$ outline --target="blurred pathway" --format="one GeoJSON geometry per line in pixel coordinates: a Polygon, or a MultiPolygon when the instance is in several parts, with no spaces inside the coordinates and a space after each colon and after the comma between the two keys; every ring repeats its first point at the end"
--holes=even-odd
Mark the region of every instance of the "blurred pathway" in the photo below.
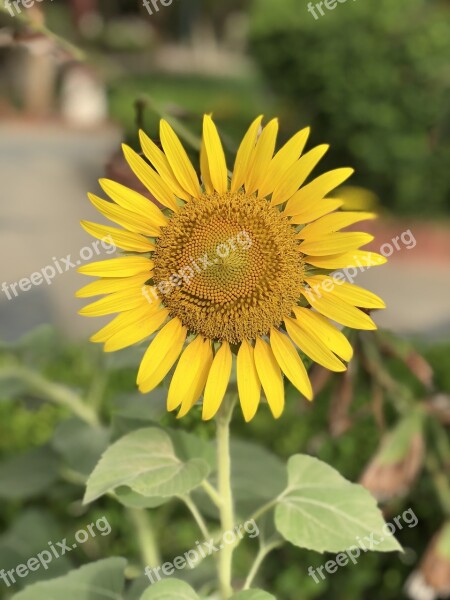
{"type": "Polygon", "coordinates": [[[81,219],[92,219],[96,214],[86,196],[86,191],[98,191],[97,179],[104,175],[104,165],[120,143],[120,134],[115,128],[105,128],[93,131],[74,131],[57,124],[38,125],[26,123],[0,124],[0,286],[5,282],[13,284],[48,266],[54,266],[56,274],[50,285],[44,282],[24,292],[16,286],[17,298],[9,287],[10,301],[0,288],[0,338],[13,339],[39,324],[50,322],[72,335],[84,336],[93,329],[94,324],[76,314],[81,302],[73,297],[83,279],[72,267],[68,272],[62,259],[71,254],[74,261],[79,260],[81,248],[92,245],[92,238],[78,225],[81,219]],[[62,274],[58,274],[54,258],[60,263],[62,274]]]}

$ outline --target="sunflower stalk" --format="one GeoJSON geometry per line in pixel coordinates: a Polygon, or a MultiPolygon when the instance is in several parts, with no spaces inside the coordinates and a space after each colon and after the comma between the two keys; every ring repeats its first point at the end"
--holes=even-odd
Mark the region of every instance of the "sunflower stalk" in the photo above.
{"type": "Polygon", "coordinates": [[[142,558],[146,565],[159,565],[161,562],[161,557],[157,542],[153,525],[149,511],[135,508],[128,508],[127,511],[131,522],[134,528],[141,554],[142,558]]]}
{"type": "Polygon", "coordinates": [[[14,366],[0,370],[0,382],[10,380],[15,380],[24,383],[30,392],[40,398],[50,401],[57,405],[67,408],[74,415],[87,424],[93,427],[98,427],[100,424],[99,418],[95,410],[90,405],[86,403],[74,392],[63,385],[50,381],[38,373],[21,366],[14,366]]]}
{"type": "MultiPolygon", "coordinates": [[[[230,424],[236,399],[234,396],[226,398],[216,418],[217,428],[217,453],[218,475],[218,488],[221,499],[220,512],[220,517],[222,536],[228,531],[232,531],[234,527],[234,504],[231,481],[230,431],[230,424]]],[[[221,596],[222,600],[226,600],[231,597],[233,592],[232,581],[232,568],[234,545],[230,544],[225,544],[221,550],[218,559],[218,570],[221,596]]]]}

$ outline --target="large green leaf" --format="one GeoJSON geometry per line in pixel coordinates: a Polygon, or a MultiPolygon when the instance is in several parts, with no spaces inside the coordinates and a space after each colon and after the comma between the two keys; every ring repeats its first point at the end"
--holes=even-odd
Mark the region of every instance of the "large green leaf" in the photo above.
{"type": "Polygon", "coordinates": [[[183,462],[176,456],[173,444],[167,433],[157,428],[147,428],[131,432],[108,448],[88,480],[84,503],[91,502],[106,493],[114,490],[119,487],[128,486],[134,491],[146,497],[167,497],[185,494],[200,485],[209,473],[210,467],[204,459],[196,458],[183,462]]]}
{"type": "MultiPolygon", "coordinates": [[[[236,514],[239,519],[245,519],[262,505],[274,499],[286,488],[287,480],[285,465],[277,456],[258,444],[237,439],[231,439],[231,471],[232,486],[235,503],[236,514]],[[266,474],[270,472],[270,478],[266,474]]],[[[194,492],[195,499],[203,513],[214,518],[218,516],[217,508],[213,505],[201,489],[194,492]]],[[[215,474],[210,478],[213,485],[217,485],[217,475],[215,474]]],[[[213,444],[209,447],[215,451],[213,444]]]]}
{"type": "Polygon", "coordinates": [[[118,487],[113,494],[115,499],[127,508],[136,508],[140,509],[149,508],[156,508],[170,501],[170,497],[146,497],[134,491],[130,488],[126,486],[118,487]]]}
{"type": "MultiPolygon", "coordinates": [[[[27,563],[30,558],[38,555],[43,549],[48,548],[48,540],[62,540],[65,533],[51,513],[38,509],[25,509],[11,525],[9,529],[0,537],[0,564],[2,569],[9,570],[13,569],[18,565],[27,563]]],[[[25,580],[16,576],[15,591],[35,582],[58,577],[67,573],[73,566],[71,559],[71,555],[67,553],[50,563],[46,571],[42,568],[36,571],[30,571],[25,580]]]]}
{"type": "Polygon", "coordinates": [[[76,418],[72,418],[61,422],[57,427],[52,442],[53,448],[64,458],[65,464],[74,471],[86,476],[90,474],[108,445],[110,433],[107,429],[99,426],[95,428],[76,418]]]}
{"type": "Polygon", "coordinates": [[[185,461],[196,458],[201,458],[205,460],[213,471],[216,467],[216,452],[214,446],[208,441],[204,440],[193,434],[180,430],[168,429],[167,432],[171,439],[177,456],[182,460],[185,461]]]}
{"type": "Polygon", "coordinates": [[[46,492],[51,485],[55,482],[58,477],[59,460],[55,454],[47,447],[42,447],[0,463],[0,498],[8,500],[25,499],[35,497],[46,492]]]}
{"type": "Polygon", "coordinates": [[[264,503],[278,496],[286,487],[286,478],[285,467],[279,458],[263,447],[256,444],[240,440],[232,440],[231,446],[232,468],[232,486],[239,512],[246,514],[264,503]]]}
{"type": "Polygon", "coordinates": [[[145,591],[140,600],[199,600],[199,597],[193,589],[185,582],[175,579],[167,579],[153,585],[145,591]]]}
{"type": "Polygon", "coordinates": [[[385,522],[375,500],[366,489],[359,485],[351,483],[342,477],[335,469],[315,458],[305,455],[295,455],[288,461],[288,486],[281,498],[275,512],[275,520],[278,531],[290,542],[297,546],[321,552],[340,552],[357,545],[359,538],[370,549],[377,551],[390,551],[401,550],[400,544],[383,527],[385,522]]]}
{"type": "Polygon", "coordinates": [[[133,580],[127,588],[125,595],[123,600],[140,600],[144,591],[148,590],[149,584],[149,580],[145,575],[133,580]]]}
{"type": "Polygon", "coordinates": [[[275,596],[272,595],[262,590],[251,589],[251,590],[242,591],[232,596],[231,600],[276,600],[275,596]]]}
{"type": "Polygon", "coordinates": [[[167,391],[162,388],[157,388],[150,394],[131,394],[120,396],[114,399],[112,415],[112,440],[114,441],[135,430],[147,427],[155,426],[167,412],[167,391]]]}
{"type": "Polygon", "coordinates": [[[93,563],[71,572],[62,577],[52,580],[35,584],[14,595],[12,600],[105,600],[122,600],[125,580],[124,573],[127,561],[122,558],[110,558],[93,563]]]}

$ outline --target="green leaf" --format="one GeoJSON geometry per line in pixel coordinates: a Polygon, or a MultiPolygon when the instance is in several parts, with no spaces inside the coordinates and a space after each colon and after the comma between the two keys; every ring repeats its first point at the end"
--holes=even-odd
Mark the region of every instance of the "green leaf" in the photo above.
{"type": "Polygon", "coordinates": [[[358,546],[358,537],[369,547],[370,541],[375,540],[370,549],[376,551],[390,551],[401,550],[401,547],[388,531],[383,530],[384,520],[375,500],[366,489],[359,485],[351,483],[342,477],[335,469],[315,458],[305,455],[295,455],[288,460],[288,486],[280,499],[275,511],[276,527],[286,540],[297,546],[320,552],[341,552],[352,546],[358,546]]]}
{"type": "Polygon", "coordinates": [[[131,432],[122,438],[107,449],[88,480],[84,502],[88,503],[121,486],[127,486],[137,493],[150,498],[183,495],[200,485],[210,472],[210,467],[205,460],[196,458],[183,462],[176,456],[173,444],[167,433],[157,428],[147,428],[131,432]]]}
{"type": "Polygon", "coordinates": [[[151,586],[142,596],[140,600],[200,600],[199,597],[193,589],[186,583],[180,580],[174,579],[167,579],[151,586]]]}
{"type": "Polygon", "coordinates": [[[196,458],[202,458],[207,462],[211,470],[216,469],[216,454],[214,446],[208,441],[206,441],[193,434],[180,430],[168,429],[167,432],[171,439],[177,456],[184,461],[196,458]]]}
{"type": "Polygon", "coordinates": [[[48,491],[48,488],[57,480],[58,476],[59,461],[55,454],[47,447],[42,447],[17,457],[5,461],[0,464],[0,497],[7,500],[26,499],[35,497],[48,491]]]}
{"type": "Polygon", "coordinates": [[[239,513],[245,516],[260,506],[276,497],[285,489],[287,481],[284,464],[280,459],[262,446],[240,440],[232,440],[231,445],[232,471],[232,487],[239,513]]]}
{"type": "Polygon", "coordinates": [[[0,381],[1,385],[0,390],[0,401],[5,400],[16,399],[26,394],[27,387],[23,381],[20,381],[13,377],[10,378],[7,374],[3,377],[2,370],[0,370],[0,381]]]}
{"type": "Polygon", "coordinates": [[[276,600],[275,596],[272,595],[262,590],[252,589],[250,590],[246,590],[238,593],[232,596],[230,600],[276,600]]]}
{"type": "Polygon", "coordinates": [[[156,388],[150,395],[134,394],[124,395],[114,399],[114,406],[112,414],[112,428],[113,432],[112,437],[114,441],[135,430],[156,425],[167,412],[167,391],[161,388],[156,388]]]}
{"type": "Polygon", "coordinates": [[[66,465],[74,471],[87,476],[91,473],[100,458],[102,454],[108,446],[109,438],[110,434],[108,430],[102,427],[92,427],[76,418],[71,418],[62,422],[57,426],[52,443],[53,448],[63,457],[66,465]]]}
{"type": "Polygon", "coordinates": [[[96,600],[122,600],[125,580],[124,573],[127,562],[124,558],[110,558],[93,563],[71,572],[61,578],[35,584],[13,596],[11,600],[58,600],[96,600]]]}
{"type": "MultiPolygon", "coordinates": [[[[231,439],[231,478],[237,516],[243,520],[263,505],[280,495],[287,485],[286,469],[282,461],[275,455],[260,445],[237,439],[231,439]],[[266,477],[269,472],[271,477],[266,477]],[[264,470],[260,466],[264,464],[264,470]]],[[[218,514],[217,509],[202,490],[196,490],[193,495],[203,514],[216,518],[218,514]]],[[[210,480],[213,485],[217,484],[217,477],[215,473],[210,480]]],[[[210,448],[216,452],[212,444],[210,448]]]]}
{"type": "Polygon", "coordinates": [[[162,497],[155,497],[149,498],[137,493],[128,487],[124,486],[116,489],[113,496],[124,506],[130,508],[155,508],[164,504],[170,500],[170,497],[160,498],[162,497]]]}
{"type": "MultiPolygon", "coordinates": [[[[0,538],[0,560],[1,568],[8,571],[21,564],[26,564],[30,558],[38,555],[43,549],[48,548],[48,540],[61,540],[64,536],[64,532],[53,516],[49,512],[38,509],[27,509],[22,511],[20,515],[0,538]]],[[[48,566],[47,570],[41,569],[29,573],[25,579],[16,578],[16,590],[41,580],[46,580],[66,574],[73,566],[70,554],[67,554],[51,562],[48,566]]]]}
{"type": "Polygon", "coordinates": [[[125,595],[123,600],[140,600],[143,593],[148,589],[149,585],[149,580],[145,575],[133,580],[127,588],[125,595]]]}

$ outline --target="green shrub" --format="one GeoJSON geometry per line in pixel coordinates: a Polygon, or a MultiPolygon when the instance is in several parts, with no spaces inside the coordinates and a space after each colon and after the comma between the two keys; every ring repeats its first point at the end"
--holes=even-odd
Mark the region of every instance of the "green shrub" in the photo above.
{"type": "Polygon", "coordinates": [[[307,11],[307,0],[254,0],[251,21],[251,40],[252,50],[274,91],[286,97],[295,109],[295,127],[311,122],[316,139],[332,143],[340,163],[347,162],[358,168],[355,181],[376,191],[386,206],[398,212],[426,214],[442,214],[450,209],[450,142],[448,134],[450,127],[450,4],[428,0],[348,0],[317,19],[307,11]]]}

